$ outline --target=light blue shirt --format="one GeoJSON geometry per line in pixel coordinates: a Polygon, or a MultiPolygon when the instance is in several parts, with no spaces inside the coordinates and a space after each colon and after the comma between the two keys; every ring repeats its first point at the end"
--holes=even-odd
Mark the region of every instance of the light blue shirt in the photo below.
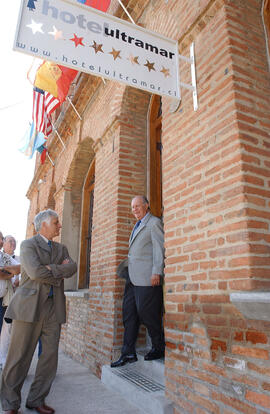
{"type": "Polygon", "coordinates": [[[141,224],[139,225],[143,224],[147,217],[149,216],[150,212],[148,212],[141,220],[141,224]]]}

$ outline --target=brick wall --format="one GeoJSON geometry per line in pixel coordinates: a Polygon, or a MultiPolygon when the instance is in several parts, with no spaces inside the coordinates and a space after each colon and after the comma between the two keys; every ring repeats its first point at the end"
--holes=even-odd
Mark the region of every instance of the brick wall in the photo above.
{"type": "MultiPolygon", "coordinates": [[[[203,14],[185,29],[195,41],[200,109],[194,114],[188,94],[184,94],[181,114],[169,114],[169,101],[164,106],[163,130],[164,214],[166,241],[166,331],[167,348],[166,359],[167,394],[174,401],[177,413],[211,412],[215,413],[232,412],[254,413],[270,411],[270,397],[266,372],[262,367],[269,366],[269,350],[270,326],[268,322],[246,320],[230,302],[229,293],[236,290],[250,290],[269,289],[269,125],[269,70],[267,64],[264,33],[261,16],[261,1],[225,1],[223,5],[218,2],[211,2],[208,12],[212,17],[205,22],[203,14]]],[[[190,15],[194,13],[192,2],[185,2],[190,4],[190,15]]],[[[185,12],[180,12],[185,26],[185,12]]],[[[188,48],[183,48],[182,53],[188,53],[188,48]]],[[[183,44],[187,41],[183,35],[183,44]]]]}
{"type": "Polygon", "coordinates": [[[69,355],[74,359],[83,364],[85,364],[86,345],[86,330],[89,310],[89,306],[88,293],[82,294],[73,297],[71,293],[67,298],[67,307],[68,323],[62,326],[61,339],[61,346],[65,353],[69,355]]]}
{"type": "MultiPolygon", "coordinates": [[[[270,411],[269,358],[270,323],[245,319],[230,301],[230,293],[235,291],[269,289],[269,185],[270,181],[269,114],[270,93],[266,46],[261,14],[262,0],[199,0],[171,1],[157,0],[137,3],[134,16],[142,26],[179,40],[179,53],[188,56],[191,41],[195,41],[199,102],[199,110],[194,113],[191,92],[183,90],[181,112],[171,113],[169,99],[163,98],[162,142],[163,146],[162,160],[166,263],[165,303],[166,359],[166,392],[175,405],[175,414],[180,413],[250,413],[262,414],[270,411]]],[[[119,353],[122,342],[121,306],[124,282],[116,279],[116,266],[127,253],[129,235],[134,221],[130,212],[130,200],[135,193],[147,193],[147,114],[150,98],[149,94],[112,82],[103,83],[84,76],[80,93],[73,98],[84,120],[80,123],[72,111],[68,111],[62,133],[68,149],[60,156],[60,142],[55,153],[56,166],[37,166],[35,179],[45,178],[45,182],[38,187],[31,186],[28,234],[32,233],[31,220],[39,208],[45,208],[52,196],[61,218],[65,213],[65,192],[72,192],[72,216],[79,227],[83,179],[95,154],[96,159],[95,192],[89,297],[68,297],[68,323],[63,329],[62,344],[68,353],[100,375],[101,366],[119,353]]],[[[190,83],[189,66],[181,63],[182,82],[190,83]]]]}
{"type": "Polygon", "coordinates": [[[146,126],[145,115],[147,103],[149,99],[147,95],[134,89],[129,91],[122,99],[120,120],[112,124],[106,135],[98,144],[96,151],[96,160],[93,226],[91,256],[90,286],[89,291],[89,320],[86,334],[87,352],[87,362],[93,371],[99,375],[102,364],[110,361],[114,353],[119,353],[122,341],[121,305],[123,292],[123,281],[116,279],[116,266],[127,253],[128,239],[133,223],[130,213],[130,202],[133,194],[144,190],[145,186],[146,126]]]}

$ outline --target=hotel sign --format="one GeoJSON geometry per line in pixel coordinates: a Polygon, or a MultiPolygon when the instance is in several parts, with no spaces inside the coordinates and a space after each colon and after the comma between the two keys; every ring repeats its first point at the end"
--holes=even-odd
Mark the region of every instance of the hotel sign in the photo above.
{"type": "Polygon", "coordinates": [[[180,99],[180,92],[178,66],[178,47],[177,42],[105,13],[71,0],[22,0],[18,24],[14,44],[14,49],[27,54],[84,72],[116,81],[160,95],[164,95],[180,99]]]}

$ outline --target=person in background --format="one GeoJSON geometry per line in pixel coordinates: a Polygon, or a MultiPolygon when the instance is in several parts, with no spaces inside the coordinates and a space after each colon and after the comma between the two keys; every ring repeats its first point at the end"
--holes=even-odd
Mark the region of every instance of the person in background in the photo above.
{"type": "MultiPolygon", "coordinates": [[[[9,323],[4,319],[3,321],[0,339],[0,368],[3,368],[5,364],[9,346],[10,341],[11,329],[11,323],[9,323]]],[[[13,276],[10,279],[6,280],[6,285],[7,289],[6,293],[2,299],[2,306],[5,315],[6,310],[15,291],[19,284],[19,274],[13,276]]],[[[9,256],[11,265],[19,265],[19,257],[15,255],[16,245],[16,241],[14,237],[10,235],[4,237],[3,250],[4,253],[9,256]]]]}
{"type": "MultiPolygon", "coordinates": [[[[16,255],[15,256],[16,245],[17,247],[16,240],[13,236],[9,235],[8,235],[4,237],[3,244],[3,249],[4,253],[8,254],[13,260],[12,261],[12,265],[20,264],[20,257],[16,255]]],[[[15,288],[18,287],[20,278],[19,279],[19,275],[15,275],[12,281],[15,288]]]]}
{"type": "Polygon", "coordinates": [[[20,258],[17,256],[15,256],[16,244],[16,240],[12,235],[8,235],[3,238],[3,251],[8,254],[12,256],[15,260],[15,258],[20,258]]]}
{"type": "MultiPolygon", "coordinates": [[[[4,310],[2,305],[3,297],[1,297],[0,300],[0,335],[1,333],[2,327],[4,315],[4,310]]],[[[1,259],[2,259],[2,254],[1,250],[3,246],[4,236],[3,238],[3,234],[0,230],[0,265],[4,264],[1,259]]]]}
{"type": "Polygon", "coordinates": [[[124,339],[120,358],[116,361],[111,363],[112,368],[138,361],[135,347],[139,329],[140,323],[143,323],[146,327],[152,342],[152,348],[144,357],[145,361],[150,361],[164,357],[165,344],[162,324],[163,304],[163,295],[162,284],[164,265],[164,237],[163,228],[161,220],[150,213],[149,203],[146,197],[141,195],[133,198],[131,204],[132,212],[137,221],[133,229],[129,240],[128,269],[129,278],[126,282],[123,303],[123,309],[124,339]]]}
{"type": "Polygon", "coordinates": [[[0,250],[1,250],[3,246],[3,242],[4,236],[3,238],[3,234],[0,230],[0,250]]]}
{"type": "MultiPolygon", "coordinates": [[[[1,394],[2,409],[4,414],[18,414],[21,403],[21,389],[28,372],[36,346],[40,337],[43,345],[42,353],[37,363],[34,379],[27,396],[26,407],[34,410],[41,414],[53,414],[56,410],[46,405],[45,400],[49,392],[57,371],[58,353],[61,325],[66,319],[66,311],[64,289],[64,278],[69,278],[77,271],[77,264],[70,258],[67,248],[61,244],[51,240],[59,235],[61,227],[56,211],[48,209],[37,214],[34,220],[35,228],[38,234],[31,238],[22,242],[20,254],[21,262],[21,279],[20,284],[10,302],[5,317],[13,320],[10,345],[5,366],[2,373],[1,394]]],[[[12,267],[7,267],[2,270],[8,270],[12,267]]]]}

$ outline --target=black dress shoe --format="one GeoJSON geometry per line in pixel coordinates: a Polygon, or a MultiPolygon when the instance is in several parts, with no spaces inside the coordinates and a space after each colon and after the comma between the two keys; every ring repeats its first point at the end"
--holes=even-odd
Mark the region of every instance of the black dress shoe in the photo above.
{"type": "Polygon", "coordinates": [[[26,408],[28,408],[28,409],[37,411],[40,414],[54,414],[55,412],[55,410],[51,407],[50,407],[45,404],[42,405],[37,407],[32,407],[27,404],[26,403],[26,408]]]}
{"type": "Polygon", "coordinates": [[[125,365],[127,363],[132,363],[137,361],[137,356],[134,352],[134,354],[126,355],[121,355],[120,358],[116,361],[111,363],[111,368],[118,367],[125,365]]]}
{"type": "Polygon", "coordinates": [[[4,414],[19,414],[20,412],[20,411],[16,409],[12,409],[12,410],[3,411],[4,414]]]}
{"type": "Polygon", "coordinates": [[[152,348],[144,357],[145,362],[146,361],[148,361],[164,358],[164,350],[161,350],[156,348],[152,348]]]}

